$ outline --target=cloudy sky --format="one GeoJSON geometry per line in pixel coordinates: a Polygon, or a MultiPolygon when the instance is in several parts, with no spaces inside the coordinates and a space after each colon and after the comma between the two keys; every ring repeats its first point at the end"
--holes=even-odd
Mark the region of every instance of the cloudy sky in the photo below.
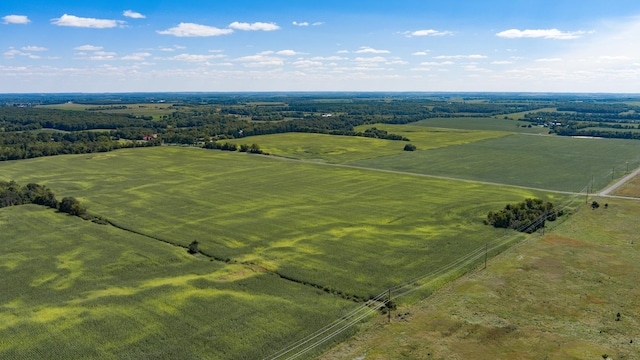
{"type": "Polygon", "coordinates": [[[533,1],[529,0],[438,1],[424,0],[253,0],[124,1],[118,0],[1,0],[0,5],[0,93],[62,92],[237,91],[515,91],[538,92],[611,92],[640,93],[640,0],[533,1]]]}

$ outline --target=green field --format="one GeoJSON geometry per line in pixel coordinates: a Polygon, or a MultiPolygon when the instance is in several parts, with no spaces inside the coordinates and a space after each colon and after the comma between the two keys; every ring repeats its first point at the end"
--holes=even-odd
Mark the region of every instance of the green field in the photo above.
{"type": "Polygon", "coordinates": [[[362,297],[377,294],[388,287],[439,267],[491,239],[501,236],[503,232],[481,224],[487,212],[528,197],[537,196],[560,202],[560,198],[533,191],[426,178],[418,176],[314,164],[306,164],[254,155],[188,148],[164,147],[122,150],[105,154],[50,157],[0,164],[1,177],[22,183],[35,182],[47,185],[60,197],[73,196],[82,201],[92,214],[103,216],[120,226],[185,246],[194,240],[200,241],[202,250],[218,258],[253,263],[286,276],[362,297]]]}
{"type": "Polygon", "coordinates": [[[455,117],[451,118],[439,118],[427,119],[410,124],[413,126],[417,126],[437,128],[442,128],[458,130],[462,129],[467,130],[476,130],[497,131],[522,133],[543,134],[548,134],[548,129],[543,127],[533,126],[531,128],[522,126],[530,124],[526,122],[498,118],[475,117],[455,117]]]}
{"type": "MultiPolygon", "coordinates": [[[[431,177],[440,176],[558,190],[580,191],[593,177],[600,188],[611,181],[612,167],[622,176],[628,160],[632,169],[640,159],[640,150],[634,141],[566,138],[523,134],[507,131],[505,120],[494,119],[485,129],[448,129],[417,125],[375,125],[380,129],[410,138],[419,151],[403,152],[404,141],[312,134],[280,134],[236,139],[235,143],[256,143],[271,156],[184,147],[159,147],[119,150],[107,153],[58,156],[0,163],[0,180],[14,180],[21,184],[33,182],[48,186],[59,197],[76,196],[92,215],[105,217],[119,227],[95,224],[32,205],[0,209],[0,225],[7,240],[0,242],[0,271],[10,282],[0,301],[0,340],[0,357],[36,357],[63,358],[79,351],[89,357],[122,357],[262,358],[338,319],[370,297],[440,269],[485,244],[509,237],[517,241],[531,237],[483,225],[487,212],[532,196],[562,205],[579,196],[521,188],[431,177]],[[184,248],[197,239],[202,254],[190,256],[184,248]]],[[[432,286],[397,301],[404,307],[430,294],[432,286]]],[[[456,270],[452,276],[459,276],[467,267],[456,270]]]]}
{"type": "Polygon", "coordinates": [[[0,359],[60,359],[83,358],[118,359],[162,358],[209,359],[213,358],[242,359],[262,358],[276,352],[285,344],[331,322],[357,305],[321,290],[287,281],[249,266],[212,261],[204,256],[191,256],[185,250],[108,226],[99,225],[34,205],[0,208],[0,226],[2,233],[0,244],[0,272],[3,284],[0,294],[0,359]]]}
{"type": "MultiPolygon", "coordinates": [[[[402,153],[407,141],[395,141],[371,138],[350,136],[337,136],[320,134],[300,133],[283,133],[285,134],[266,135],[220,141],[241,144],[258,143],[265,152],[283,157],[312,161],[335,163],[341,164],[361,160],[375,158],[402,153]]],[[[422,149],[432,149],[446,146],[463,144],[496,137],[504,136],[504,133],[485,131],[455,131],[417,127],[406,125],[383,125],[377,124],[373,126],[392,133],[402,135],[409,138],[411,143],[422,149]]],[[[372,126],[367,126],[356,129],[361,131],[372,126]]]]}
{"type": "MultiPolygon", "coordinates": [[[[628,169],[634,169],[640,166],[640,147],[635,140],[576,138],[538,135],[527,133],[507,132],[507,129],[519,129],[505,124],[511,120],[459,118],[441,120],[454,122],[448,126],[458,126],[464,129],[430,128],[425,125],[442,125],[428,120],[417,125],[394,125],[380,124],[372,125],[379,129],[409,138],[411,144],[417,145],[417,151],[409,152],[402,150],[406,142],[388,140],[314,134],[280,134],[249,137],[233,140],[237,144],[258,143],[263,150],[273,155],[296,159],[334,163],[386,170],[493,183],[559,191],[584,192],[593,180],[592,192],[603,189],[614,180],[623,177],[628,169]],[[482,128],[477,131],[470,128],[482,128]]],[[[358,127],[359,132],[372,126],[358,127]]]]}
{"type": "Polygon", "coordinates": [[[612,170],[616,170],[613,178],[623,177],[628,162],[632,169],[640,166],[640,148],[635,140],[603,139],[584,139],[548,136],[530,136],[517,134],[495,139],[490,139],[467,144],[425,151],[408,152],[373,160],[358,161],[350,164],[359,166],[401,171],[530,187],[562,191],[581,192],[594,179],[594,190],[602,189],[612,181],[612,170]]]}

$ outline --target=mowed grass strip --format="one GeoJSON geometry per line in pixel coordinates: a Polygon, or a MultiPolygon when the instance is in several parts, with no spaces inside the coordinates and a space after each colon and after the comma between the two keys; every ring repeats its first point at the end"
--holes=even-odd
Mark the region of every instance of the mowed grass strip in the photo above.
{"type": "Polygon", "coordinates": [[[312,283],[343,293],[367,297],[443,266],[505,233],[482,223],[488,211],[500,209],[506,204],[520,201],[528,197],[538,197],[558,203],[563,202],[562,197],[534,191],[426,178],[419,176],[296,162],[256,155],[190,148],[159,147],[121,150],[105,154],[91,154],[42,158],[0,164],[0,173],[3,179],[14,179],[21,183],[36,182],[49,186],[59,197],[74,196],[87,206],[91,213],[103,216],[123,227],[185,246],[195,240],[200,241],[200,249],[219,258],[253,263],[291,278],[312,283]]]}
{"type": "Polygon", "coordinates": [[[391,325],[382,324],[386,319],[371,324],[369,330],[325,354],[321,359],[387,359],[398,358],[461,359],[635,359],[640,353],[640,291],[636,275],[640,270],[640,253],[637,235],[640,230],[636,215],[640,212],[640,202],[631,200],[590,198],[601,203],[608,202],[608,208],[592,209],[587,205],[543,237],[513,248],[490,261],[486,270],[481,269],[452,283],[418,305],[401,307],[393,313],[391,325]]]}
{"type": "Polygon", "coordinates": [[[640,166],[640,143],[634,140],[606,139],[592,139],[514,134],[508,136],[478,141],[466,144],[423,151],[405,152],[401,154],[369,160],[356,161],[349,164],[366,167],[497,183],[561,191],[581,192],[593,180],[595,184],[592,191],[602,189],[616,178],[622,177],[628,162],[631,169],[640,166]],[[614,178],[610,173],[615,169],[614,178]]]}
{"type": "Polygon", "coordinates": [[[354,307],[354,303],[330,295],[321,290],[297,284],[243,265],[225,264],[200,256],[188,255],[185,249],[165,244],[108,226],[98,225],[33,204],[0,209],[0,275],[3,281],[0,296],[0,358],[9,359],[37,358],[42,359],[97,358],[103,359],[146,358],[168,359],[183,358],[250,359],[263,358],[277,351],[293,339],[307,335],[333,321],[354,307]]]}

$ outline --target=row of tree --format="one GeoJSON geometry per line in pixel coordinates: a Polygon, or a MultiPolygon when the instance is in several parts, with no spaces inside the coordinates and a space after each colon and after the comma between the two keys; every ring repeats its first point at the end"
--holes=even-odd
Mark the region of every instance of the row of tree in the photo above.
{"type": "Polygon", "coordinates": [[[46,206],[71,215],[80,217],[98,224],[108,224],[107,220],[102,217],[92,215],[88,213],[86,207],[73,197],[65,197],[60,201],[57,200],[55,195],[48,187],[34,183],[30,183],[23,186],[12,180],[13,181],[0,181],[0,208],[5,207],[32,204],[46,206]]]}

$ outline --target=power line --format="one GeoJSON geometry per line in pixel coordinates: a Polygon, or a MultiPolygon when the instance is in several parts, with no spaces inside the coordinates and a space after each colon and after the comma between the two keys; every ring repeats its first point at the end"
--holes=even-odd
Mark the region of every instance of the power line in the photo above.
{"type": "MultiPolygon", "coordinates": [[[[295,359],[323,344],[340,334],[370,315],[386,306],[389,302],[419,290],[453,274],[467,266],[471,265],[491,251],[497,250],[502,247],[517,239],[519,235],[507,234],[503,236],[485,244],[462,256],[450,263],[435,270],[389,289],[381,293],[353,311],[321,329],[306,337],[297,341],[265,359],[272,360],[285,357],[290,354],[286,359],[295,359]],[[394,296],[390,295],[393,290],[394,296]],[[298,352],[291,354],[294,350],[298,352]]],[[[514,230],[521,232],[533,226],[538,226],[548,219],[549,213],[544,213],[529,224],[525,224],[514,230]]],[[[564,211],[577,202],[581,194],[576,194],[558,209],[564,211]]],[[[581,193],[586,191],[593,185],[593,180],[584,187],[581,193]]]]}

